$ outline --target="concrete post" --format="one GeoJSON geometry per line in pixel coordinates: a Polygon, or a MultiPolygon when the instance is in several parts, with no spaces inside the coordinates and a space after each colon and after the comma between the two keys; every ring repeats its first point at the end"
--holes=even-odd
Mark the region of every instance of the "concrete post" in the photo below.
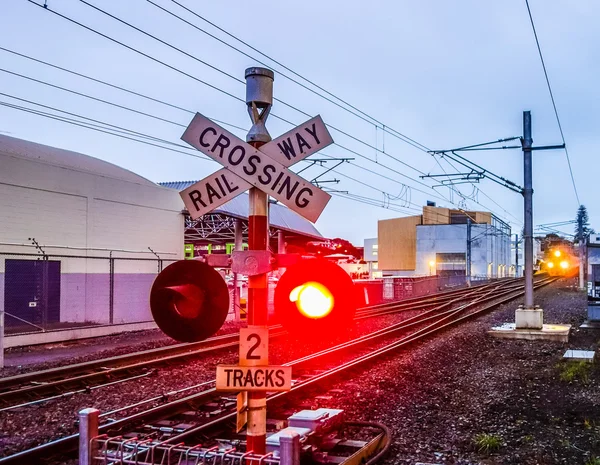
{"type": "Polygon", "coordinates": [[[99,416],[100,410],[92,408],[87,408],[79,411],[79,465],[92,465],[92,459],[95,453],[91,440],[98,436],[99,416]]]}
{"type": "Polygon", "coordinates": [[[280,436],[280,465],[300,465],[300,435],[295,431],[283,431],[280,436]]]}

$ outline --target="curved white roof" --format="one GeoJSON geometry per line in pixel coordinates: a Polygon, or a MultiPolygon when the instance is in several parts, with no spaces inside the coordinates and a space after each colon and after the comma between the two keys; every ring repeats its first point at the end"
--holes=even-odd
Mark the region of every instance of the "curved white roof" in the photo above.
{"type": "Polygon", "coordinates": [[[141,176],[123,168],[108,162],[83,154],[71,151],[48,146],[0,134],[0,154],[7,155],[69,169],[122,180],[139,184],[146,185],[157,186],[155,183],[141,176]]]}

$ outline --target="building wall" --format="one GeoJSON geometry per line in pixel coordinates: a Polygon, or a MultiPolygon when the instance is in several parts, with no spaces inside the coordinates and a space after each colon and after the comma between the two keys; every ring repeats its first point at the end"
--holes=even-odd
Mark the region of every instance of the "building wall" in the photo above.
{"type": "Polygon", "coordinates": [[[450,224],[450,210],[447,208],[426,206],[423,209],[423,224],[427,225],[446,224],[450,224]]]}
{"type": "Polygon", "coordinates": [[[364,248],[363,250],[364,260],[368,262],[377,262],[379,258],[378,255],[378,238],[370,238],[364,240],[364,248]]]}
{"type": "MultiPolygon", "coordinates": [[[[471,276],[507,277],[510,269],[510,236],[500,233],[490,225],[484,224],[472,224],[471,229],[471,276]]],[[[436,262],[436,253],[459,253],[467,255],[467,225],[463,224],[457,225],[421,225],[416,227],[416,242],[417,246],[416,259],[416,275],[430,275],[430,262],[436,262]]]]}
{"type": "MultiPolygon", "coordinates": [[[[78,255],[86,257],[106,257],[106,259],[54,258],[61,261],[61,321],[89,322],[108,322],[109,263],[108,259],[109,251],[114,250],[112,257],[143,258],[155,258],[151,253],[144,253],[150,247],[167,259],[183,258],[183,204],[177,192],[154,184],[143,178],[122,169],[123,176],[118,175],[120,169],[111,165],[112,174],[91,172],[84,166],[90,157],[66,152],[70,162],[79,161],[83,166],[59,166],[44,160],[17,156],[9,151],[3,151],[0,144],[0,216],[2,223],[0,234],[0,305],[4,305],[4,260],[20,258],[9,253],[37,253],[30,246],[29,238],[35,238],[43,247],[47,254],[78,255]],[[124,253],[117,250],[133,250],[141,253],[124,253]]],[[[147,299],[150,286],[157,272],[156,261],[121,260],[115,270],[115,295],[120,296],[114,303],[114,323],[151,320],[147,299]]],[[[24,147],[32,146],[43,147],[36,144],[25,143],[24,147]]],[[[61,153],[56,149],[48,148],[54,154],[61,153]]]]}
{"type": "Polygon", "coordinates": [[[414,270],[416,265],[416,226],[422,223],[422,216],[411,216],[386,220],[380,220],[378,223],[378,268],[383,271],[390,270],[414,270]]]}

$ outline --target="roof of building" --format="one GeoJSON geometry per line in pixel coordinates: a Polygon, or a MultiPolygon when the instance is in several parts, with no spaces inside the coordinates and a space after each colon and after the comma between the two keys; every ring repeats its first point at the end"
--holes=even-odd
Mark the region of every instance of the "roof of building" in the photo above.
{"type": "MultiPolygon", "coordinates": [[[[305,219],[293,211],[283,205],[276,203],[271,203],[269,211],[269,220],[271,225],[280,229],[292,232],[298,232],[306,236],[310,236],[316,238],[324,238],[311,222],[305,219]]],[[[214,210],[236,218],[248,219],[249,209],[248,193],[243,193],[214,210]]],[[[175,182],[160,182],[159,185],[181,191],[199,181],[177,181],[175,182]]]]}
{"type": "Polygon", "coordinates": [[[0,134],[0,154],[52,165],[86,173],[118,179],[139,184],[157,186],[153,182],[135,173],[106,161],[87,155],[41,144],[0,134]]]}

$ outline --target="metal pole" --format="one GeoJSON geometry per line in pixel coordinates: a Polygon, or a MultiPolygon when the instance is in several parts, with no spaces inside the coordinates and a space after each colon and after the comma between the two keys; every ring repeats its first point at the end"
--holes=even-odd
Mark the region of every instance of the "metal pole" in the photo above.
{"type": "MultiPolygon", "coordinates": [[[[235,317],[235,321],[240,321],[240,292],[238,288],[238,274],[233,272],[233,302],[235,317]]],[[[242,222],[240,219],[236,219],[234,225],[234,251],[241,251],[243,238],[242,237],[242,222]]]]}
{"type": "Polygon", "coordinates": [[[579,270],[579,289],[581,290],[585,289],[584,274],[584,263],[586,256],[585,258],[584,249],[584,239],[580,237],[579,252],[580,259],[579,270]]]}
{"type": "Polygon", "coordinates": [[[580,260],[579,267],[579,289],[585,289],[584,276],[584,264],[583,245],[584,241],[583,224],[583,219],[582,215],[578,215],[577,222],[578,220],[578,229],[579,251],[580,260]]]}
{"type": "Polygon", "coordinates": [[[472,221],[468,216],[467,221],[467,248],[466,267],[467,283],[470,287],[471,283],[471,267],[472,257],[471,259],[472,252],[471,248],[472,244],[471,233],[472,235],[472,221]]]}
{"type": "Polygon", "coordinates": [[[87,408],[79,411],[79,465],[92,465],[94,452],[92,445],[92,439],[98,436],[99,416],[100,411],[97,409],[91,408],[87,408]]]}
{"type": "MultiPolygon", "coordinates": [[[[246,69],[246,100],[253,125],[248,134],[246,140],[253,146],[257,148],[272,139],[265,127],[265,122],[270,110],[272,103],[274,73],[269,69],[255,67],[246,69]]],[[[252,187],[249,193],[249,221],[248,244],[250,250],[268,250],[268,195],[257,188],[252,187]]],[[[247,451],[252,451],[257,454],[264,454],[266,450],[266,392],[248,392],[247,451]]],[[[248,326],[267,326],[268,321],[267,298],[267,273],[248,277],[248,326]]]]}
{"type": "Polygon", "coordinates": [[[0,309],[0,369],[5,367],[4,366],[4,326],[5,314],[4,309],[0,309]]]}
{"type": "Polygon", "coordinates": [[[522,147],[524,158],[524,187],[523,191],[524,199],[524,266],[525,286],[524,309],[534,309],[533,278],[533,198],[532,175],[532,154],[531,149],[532,145],[531,122],[531,115],[530,111],[523,111],[523,138],[522,147]]]}
{"type": "Polygon", "coordinates": [[[518,238],[518,234],[515,234],[515,278],[519,277],[518,276],[519,263],[518,244],[519,243],[518,238]]]}

